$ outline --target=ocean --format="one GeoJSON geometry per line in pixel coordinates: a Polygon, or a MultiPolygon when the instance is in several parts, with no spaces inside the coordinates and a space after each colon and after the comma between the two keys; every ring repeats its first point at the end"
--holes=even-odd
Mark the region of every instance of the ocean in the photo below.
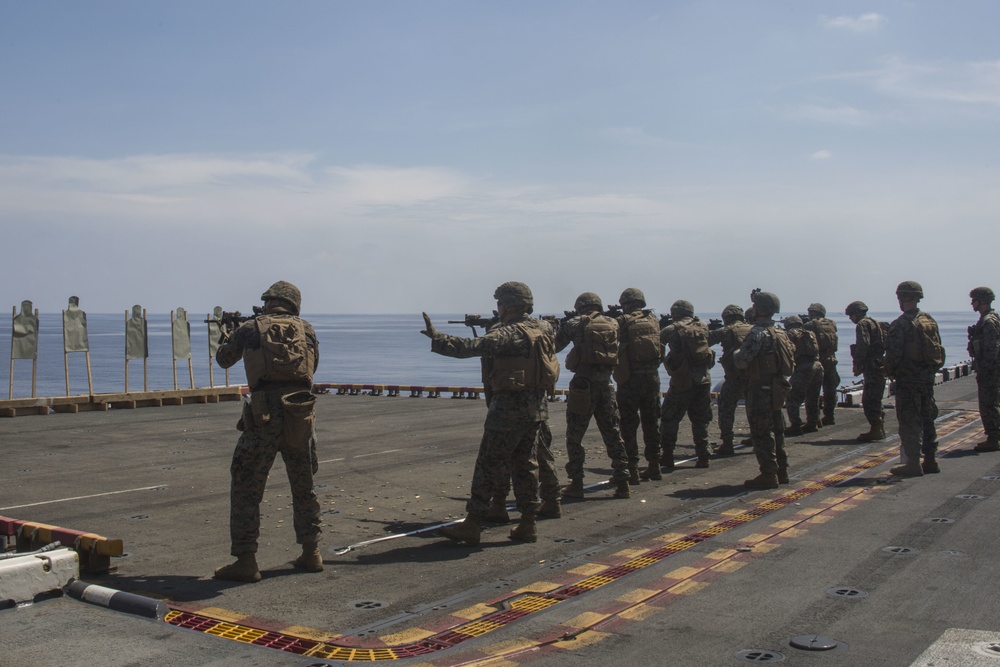
{"type": "MultiPolygon", "coordinates": [[[[456,360],[431,353],[429,340],[418,332],[424,327],[420,313],[367,315],[305,314],[316,329],[320,344],[320,362],[314,381],[318,383],[382,384],[447,386],[477,386],[481,383],[477,359],[456,360]]],[[[117,393],[125,390],[125,314],[87,314],[92,379],[94,393],[117,393]]],[[[173,389],[175,364],[178,388],[191,388],[188,359],[172,360],[170,313],[148,314],[148,390],[173,389]]],[[[39,317],[39,342],[35,396],[67,396],[61,313],[42,312],[39,317]]],[[[189,313],[194,387],[225,386],[226,374],[210,357],[206,315],[189,313]]],[[[933,313],[940,327],[949,365],[966,360],[967,327],[979,318],[971,312],[933,313]]],[[[833,316],[840,334],[839,369],[843,385],[853,384],[849,347],[854,341],[854,325],[844,316],[833,316]]],[[[68,354],[70,395],[87,394],[88,390],[85,353],[68,354]]],[[[31,397],[32,361],[19,359],[13,361],[13,398],[31,397]]],[[[471,330],[462,325],[447,324],[448,320],[463,319],[464,314],[432,314],[435,328],[454,335],[471,336],[471,330]]],[[[143,360],[128,361],[129,391],[143,391],[143,360]]],[[[0,349],[7,361],[4,366],[9,378],[11,325],[0,330],[0,349]]],[[[231,385],[246,382],[240,363],[228,372],[231,385]]],[[[891,321],[899,312],[872,313],[876,319],[891,321]]],[[[558,386],[566,389],[571,374],[564,371],[558,386]]],[[[722,369],[718,365],[712,370],[714,383],[722,379],[722,369]]],[[[718,313],[698,314],[704,321],[718,313]]],[[[661,371],[666,388],[666,374],[661,371]]]]}

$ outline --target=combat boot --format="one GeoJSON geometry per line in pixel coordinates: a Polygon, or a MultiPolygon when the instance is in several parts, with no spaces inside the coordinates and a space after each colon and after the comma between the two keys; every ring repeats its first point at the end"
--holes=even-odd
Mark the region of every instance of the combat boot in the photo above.
{"type": "Polygon", "coordinates": [[[630,476],[628,481],[630,485],[634,486],[638,486],[641,482],[640,475],[637,467],[630,467],[629,470],[630,476]]]}
{"type": "Polygon", "coordinates": [[[672,451],[668,454],[665,454],[661,457],[660,464],[661,471],[670,473],[675,470],[675,465],[673,457],[673,453],[672,451]]]}
{"type": "Polygon", "coordinates": [[[785,435],[791,437],[801,435],[803,434],[803,426],[800,422],[796,424],[793,424],[786,428],[784,432],[785,435]]]}
{"type": "Polygon", "coordinates": [[[779,480],[777,474],[773,473],[766,473],[762,472],[755,478],[749,479],[744,482],[744,487],[752,489],[776,489],[779,485],[779,480]]]}
{"type": "Polygon", "coordinates": [[[324,568],[322,557],[317,542],[307,542],[302,544],[302,552],[300,556],[293,561],[293,565],[308,572],[322,572],[324,568]]]}
{"type": "Polygon", "coordinates": [[[835,424],[835,418],[833,414],[830,414],[823,417],[821,422],[823,426],[829,426],[835,424]]]}
{"type": "Polygon", "coordinates": [[[741,444],[745,446],[748,446],[753,444],[753,442],[752,437],[749,437],[742,440],[741,439],[741,444]]]}
{"type": "Polygon", "coordinates": [[[228,565],[216,569],[214,573],[214,578],[220,580],[235,581],[249,583],[254,583],[261,580],[261,576],[254,553],[239,554],[236,561],[228,565]]]}
{"type": "Polygon", "coordinates": [[[923,476],[923,471],[920,464],[915,461],[911,461],[913,462],[903,465],[896,466],[890,469],[890,473],[895,476],[905,478],[923,476]]]}
{"type": "Polygon", "coordinates": [[[789,480],[788,471],[787,467],[779,467],[777,474],[777,479],[779,484],[789,484],[789,480]]]}
{"type": "Polygon", "coordinates": [[[709,455],[703,455],[697,457],[694,468],[698,468],[705,469],[709,468],[709,455]]]}
{"type": "Polygon", "coordinates": [[[817,432],[822,426],[821,422],[817,420],[810,420],[801,426],[801,433],[805,434],[817,432]]]}
{"type": "Polygon", "coordinates": [[[479,517],[469,513],[463,522],[443,527],[437,531],[440,535],[457,542],[464,542],[471,546],[475,546],[480,543],[481,533],[481,521],[479,517]]]}
{"type": "Polygon", "coordinates": [[[537,516],[543,518],[551,518],[553,519],[561,517],[561,504],[559,499],[553,499],[551,500],[544,500],[542,501],[538,511],[537,516]]]}
{"type": "Polygon", "coordinates": [[[921,468],[924,474],[931,474],[940,473],[940,468],[934,455],[924,456],[924,457],[921,463],[921,468]]]}
{"type": "Polygon", "coordinates": [[[616,483],[616,488],[613,497],[617,499],[625,499],[630,498],[630,488],[628,480],[624,480],[616,483]]]}
{"type": "Polygon", "coordinates": [[[879,441],[885,439],[883,421],[879,420],[873,423],[872,423],[868,432],[858,435],[856,439],[859,442],[870,442],[879,441]]]}
{"type": "Polygon", "coordinates": [[[537,542],[537,535],[536,520],[534,515],[522,513],[521,518],[518,525],[510,531],[509,536],[512,540],[530,543],[537,542]]]}
{"type": "Polygon", "coordinates": [[[722,444],[716,449],[715,454],[718,456],[723,457],[734,456],[735,452],[732,438],[723,439],[722,444]]]}
{"type": "Polygon", "coordinates": [[[988,436],[985,441],[978,443],[974,446],[974,451],[979,452],[991,452],[1000,451],[1000,441],[994,436],[988,436]]]}
{"type": "Polygon", "coordinates": [[[642,470],[639,474],[640,478],[645,480],[658,481],[662,479],[662,475],[660,469],[660,465],[655,462],[650,462],[647,467],[642,470]]]}
{"type": "Polygon", "coordinates": [[[580,499],[584,498],[584,491],[582,478],[571,479],[570,484],[561,488],[561,496],[568,498],[576,498],[580,499]]]}
{"type": "Polygon", "coordinates": [[[510,520],[506,505],[506,497],[494,496],[491,500],[490,504],[486,511],[484,518],[485,520],[493,523],[504,524],[508,523],[510,520]]]}

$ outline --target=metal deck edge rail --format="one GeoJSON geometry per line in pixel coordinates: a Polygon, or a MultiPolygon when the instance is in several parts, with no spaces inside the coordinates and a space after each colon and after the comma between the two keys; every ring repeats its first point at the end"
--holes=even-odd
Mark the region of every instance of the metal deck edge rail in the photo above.
{"type": "Polygon", "coordinates": [[[0,552],[13,548],[17,551],[31,551],[52,542],[58,541],[76,551],[79,557],[81,572],[92,574],[102,574],[111,571],[110,557],[120,556],[124,553],[122,540],[102,536],[35,522],[21,520],[0,516],[0,552]]]}

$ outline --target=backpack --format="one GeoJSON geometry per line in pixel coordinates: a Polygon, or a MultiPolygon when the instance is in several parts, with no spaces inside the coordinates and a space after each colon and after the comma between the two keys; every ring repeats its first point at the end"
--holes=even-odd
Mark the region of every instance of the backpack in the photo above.
{"type": "Polygon", "coordinates": [[[681,353],[685,361],[693,368],[706,366],[710,367],[714,365],[714,353],[709,346],[708,342],[707,329],[699,320],[695,320],[688,324],[683,325],[679,323],[675,325],[680,341],[681,353]]]}
{"type": "Polygon", "coordinates": [[[815,333],[819,348],[819,352],[823,355],[832,355],[836,354],[838,347],[838,338],[836,325],[833,321],[826,318],[821,318],[811,322],[809,329],[815,333]]]}
{"type": "Polygon", "coordinates": [[[777,357],[777,369],[778,375],[784,378],[791,376],[794,371],[795,348],[785,331],[776,328],[772,330],[773,332],[774,350],[777,357]]]}
{"type": "Polygon", "coordinates": [[[308,341],[303,320],[297,317],[288,315],[264,315],[254,318],[260,339],[260,348],[256,350],[247,350],[244,355],[244,363],[249,385],[253,388],[261,381],[276,383],[312,383],[312,376],[316,360],[315,351],[308,341]]]}
{"type": "Polygon", "coordinates": [[[811,331],[800,329],[798,334],[794,336],[789,335],[788,338],[794,340],[795,357],[816,357],[819,353],[819,346],[815,334],[811,331]]]}
{"type": "Polygon", "coordinates": [[[618,360],[619,331],[617,322],[611,318],[601,315],[586,315],[580,317],[584,327],[582,345],[579,351],[579,363],[615,366],[618,360]]]}
{"type": "Polygon", "coordinates": [[[919,358],[915,360],[928,366],[932,366],[936,369],[942,367],[945,361],[945,351],[941,343],[939,331],[936,321],[927,313],[919,312],[912,322],[917,332],[917,341],[919,358]]]}
{"type": "Polygon", "coordinates": [[[620,319],[622,332],[624,356],[631,362],[650,362],[654,361],[658,363],[662,360],[663,350],[659,335],[660,332],[657,319],[651,315],[651,311],[646,310],[622,315],[620,319]]]}
{"type": "Polygon", "coordinates": [[[528,357],[538,360],[535,365],[536,371],[535,383],[537,387],[547,388],[553,388],[559,379],[560,373],[560,365],[556,354],[554,338],[540,328],[524,328],[532,347],[528,357]]]}

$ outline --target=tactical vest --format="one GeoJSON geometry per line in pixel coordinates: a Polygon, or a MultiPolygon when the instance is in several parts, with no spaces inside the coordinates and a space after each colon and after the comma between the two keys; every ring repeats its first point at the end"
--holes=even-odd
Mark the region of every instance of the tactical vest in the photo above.
{"type": "Polygon", "coordinates": [[[528,355],[494,357],[490,373],[489,384],[493,391],[523,391],[537,389],[546,389],[554,387],[559,377],[559,363],[556,356],[554,338],[536,324],[520,322],[514,325],[527,337],[529,351],[528,355]]]}
{"type": "Polygon", "coordinates": [[[795,351],[794,354],[796,360],[803,358],[808,358],[815,359],[819,352],[819,346],[816,337],[814,333],[800,328],[788,330],[787,336],[793,343],[795,351]]]}
{"type": "Polygon", "coordinates": [[[618,324],[614,319],[600,314],[590,314],[579,317],[583,327],[582,341],[574,345],[574,349],[578,350],[577,361],[581,364],[588,364],[612,366],[616,365],[618,358],[619,336],[618,324]]]}
{"type": "Polygon", "coordinates": [[[1000,318],[995,311],[990,310],[975,324],[969,327],[968,331],[969,337],[969,343],[967,348],[970,356],[979,362],[982,358],[983,354],[982,345],[982,341],[984,337],[984,329],[989,326],[1000,332],[1000,318]]]}
{"type": "Polygon", "coordinates": [[[870,317],[866,317],[861,320],[868,319],[874,326],[870,327],[869,358],[876,357],[882,357],[885,352],[885,342],[888,332],[888,323],[877,321],[870,317]]]}
{"type": "Polygon", "coordinates": [[[730,325],[727,325],[727,329],[721,341],[723,352],[721,363],[726,374],[732,376],[741,374],[743,372],[736,368],[732,358],[733,353],[740,349],[745,338],[753,326],[745,322],[737,321],[730,325]]]}
{"type": "Polygon", "coordinates": [[[312,386],[312,374],[316,364],[316,351],[307,339],[303,320],[295,316],[285,314],[260,315],[254,319],[259,334],[260,344],[258,349],[245,349],[243,355],[244,366],[249,387],[253,390],[263,382],[278,384],[298,384],[312,386]]]}
{"type": "Polygon", "coordinates": [[[622,344],[621,349],[621,356],[629,363],[640,362],[660,362],[663,355],[663,348],[660,341],[658,320],[647,310],[641,310],[620,315],[622,344]]]}
{"type": "Polygon", "coordinates": [[[750,382],[762,384],[769,384],[777,379],[784,379],[790,376],[794,370],[794,346],[785,331],[776,328],[768,327],[768,340],[763,343],[758,353],[750,362],[747,369],[747,375],[750,382]]]}
{"type": "Polygon", "coordinates": [[[945,357],[945,351],[940,341],[940,337],[936,321],[927,313],[919,312],[911,322],[915,331],[913,336],[903,344],[903,355],[905,359],[919,365],[932,367],[936,369],[944,365],[945,357]]]}
{"type": "Polygon", "coordinates": [[[690,367],[695,368],[714,365],[714,354],[708,344],[707,329],[701,321],[696,319],[687,324],[676,323],[675,327],[680,341],[681,354],[690,367]]]}
{"type": "Polygon", "coordinates": [[[838,337],[836,324],[831,320],[827,318],[819,318],[808,323],[807,329],[815,333],[818,342],[819,354],[824,357],[835,356],[838,348],[838,337]]]}

